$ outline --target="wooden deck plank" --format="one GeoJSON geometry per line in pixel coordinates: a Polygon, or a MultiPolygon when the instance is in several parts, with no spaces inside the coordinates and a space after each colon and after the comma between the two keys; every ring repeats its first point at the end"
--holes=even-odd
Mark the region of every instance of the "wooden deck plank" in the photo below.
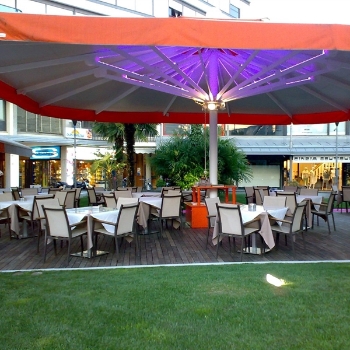
{"type": "MultiPolygon", "coordinates": [[[[120,257],[117,263],[113,239],[109,237],[99,237],[97,249],[109,251],[109,254],[89,259],[78,257],[71,257],[69,264],[67,266],[67,245],[57,246],[57,255],[55,255],[52,243],[47,246],[47,262],[43,263],[43,240],[41,240],[40,253],[36,253],[37,238],[17,239],[11,239],[4,233],[0,239],[0,271],[11,270],[41,269],[52,268],[80,268],[91,267],[120,266],[179,264],[204,263],[211,263],[240,261],[240,253],[235,253],[232,257],[229,253],[228,243],[225,239],[219,249],[219,254],[216,260],[216,247],[212,245],[210,238],[208,246],[205,250],[207,229],[183,228],[182,232],[165,228],[162,237],[158,238],[157,234],[139,236],[139,242],[140,256],[135,253],[135,242],[129,243],[123,242],[120,248],[120,257]]],[[[350,260],[350,213],[334,213],[337,231],[332,230],[329,236],[327,224],[321,220],[319,226],[316,225],[305,234],[305,249],[300,235],[295,242],[295,256],[293,256],[291,242],[286,245],[282,236],[278,247],[263,255],[244,254],[243,261],[248,262],[262,261],[266,262],[273,261],[314,261],[337,260],[350,260]]],[[[72,252],[80,252],[80,240],[75,240],[72,245],[72,252]]],[[[1,227],[3,231],[7,228],[1,227]]],[[[86,246],[86,239],[83,244],[86,246]]]]}

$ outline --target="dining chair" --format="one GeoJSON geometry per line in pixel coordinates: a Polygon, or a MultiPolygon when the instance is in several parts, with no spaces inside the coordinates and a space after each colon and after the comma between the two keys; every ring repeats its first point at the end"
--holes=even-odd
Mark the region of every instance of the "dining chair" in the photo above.
{"type": "Polygon", "coordinates": [[[99,234],[103,234],[114,238],[116,255],[117,255],[116,260],[118,263],[119,255],[119,248],[118,239],[121,238],[126,237],[133,235],[134,237],[136,248],[136,254],[138,254],[138,240],[137,233],[135,229],[136,225],[136,216],[138,211],[139,203],[128,205],[121,205],[115,222],[97,219],[98,218],[93,218],[93,231],[95,243],[95,249],[97,249],[97,238],[99,234]]]}
{"type": "Polygon", "coordinates": [[[108,194],[103,193],[102,195],[104,200],[104,205],[107,207],[112,208],[116,208],[117,206],[117,201],[115,196],[114,193],[110,193],[108,194]]]}
{"type": "Polygon", "coordinates": [[[176,220],[180,222],[180,232],[182,229],[182,224],[181,205],[181,201],[182,195],[173,195],[163,194],[161,206],[160,210],[152,211],[151,214],[151,220],[157,221],[159,225],[160,231],[159,235],[161,238],[163,231],[163,223],[167,223],[168,219],[172,221],[176,220]]]}
{"type": "Polygon", "coordinates": [[[117,191],[119,190],[115,191],[114,190],[114,195],[117,200],[120,197],[128,198],[132,198],[132,192],[128,190],[122,191],[117,191]]]}
{"type": "Polygon", "coordinates": [[[9,201],[13,201],[13,194],[10,192],[2,192],[4,193],[0,193],[0,202],[9,201]]]}
{"type": "Polygon", "coordinates": [[[56,191],[54,194],[54,198],[57,198],[61,206],[64,206],[66,198],[68,192],[66,191],[60,190],[62,191],[56,191]]]}
{"type": "Polygon", "coordinates": [[[341,202],[344,202],[346,207],[346,212],[348,212],[348,204],[350,201],[350,186],[342,186],[342,193],[341,202]]]}
{"type": "Polygon", "coordinates": [[[46,199],[53,199],[52,195],[47,195],[51,197],[39,195],[35,196],[33,200],[32,206],[30,211],[24,210],[24,209],[17,205],[16,207],[17,211],[17,220],[23,224],[21,225],[26,225],[30,226],[32,235],[35,235],[38,230],[40,231],[40,227],[39,223],[37,219],[39,216],[39,214],[37,202],[38,201],[46,199]]]}
{"type": "Polygon", "coordinates": [[[287,192],[295,192],[293,193],[297,192],[298,188],[298,186],[291,186],[287,185],[283,187],[283,190],[287,192]]]}
{"type": "Polygon", "coordinates": [[[299,194],[305,196],[305,195],[308,196],[317,196],[318,194],[318,189],[301,188],[299,194]]]}
{"type": "Polygon", "coordinates": [[[269,196],[269,186],[254,186],[255,203],[258,205],[262,205],[263,204],[263,200],[265,196],[269,196]]]}
{"type": "Polygon", "coordinates": [[[139,198],[132,198],[120,197],[115,201],[117,202],[116,207],[118,209],[120,209],[121,205],[128,205],[137,204],[139,202],[139,198]]]}
{"type": "MultiPolygon", "coordinates": [[[[12,239],[11,230],[11,219],[9,213],[8,207],[4,208],[1,208],[0,211],[0,224],[5,224],[5,228],[7,226],[10,239],[12,239]]],[[[0,231],[0,238],[1,236],[1,229],[0,231]]],[[[11,195],[12,197],[12,193],[8,193],[11,195]]],[[[2,195],[2,194],[0,195],[1,197],[2,195]]],[[[12,198],[11,199],[12,201],[12,198]]]]}
{"type": "MultiPolygon", "coordinates": [[[[297,205],[293,213],[292,219],[291,221],[285,220],[280,220],[271,226],[272,231],[276,233],[276,247],[278,250],[279,238],[279,234],[284,234],[286,237],[291,236],[293,256],[295,254],[295,250],[294,246],[295,236],[300,233],[301,233],[303,241],[304,246],[304,250],[305,248],[304,228],[303,219],[304,219],[307,202],[303,201],[297,205]]],[[[287,239],[286,242],[287,244],[287,239]]]]}
{"type": "Polygon", "coordinates": [[[75,208],[78,208],[80,205],[80,198],[82,189],[80,186],[79,188],[75,188],[75,204],[74,202],[75,208]]]}
{"type": "Polygon", "coordinates": [[[243,223],[240,209],[240,205],[234,204],[216,204],[218,216],[218,240],[216,252],[216,259],[218,256],[219,247],[221,239],[225,236],[229,238],[229,252],[233,255],[231,248],[231,243],[230,238],[234,239],[233,240],[233,250],[236,251],[236,238],[241,238],[241,242],[240,259],[242,262],[243,254],[246,244],[246,240],[251,234],[260,232],[260,219],[257,220],[258,226],[256,227],[245,227],[243,223]]]}
{"type": "Polygon", "coordinates": [[[327,221],[329,235],[331,233],[329,221],[329,217],[331,216],[333,221],[334,232],[336,229],[333,211],[334,208],[335,194],[334,192],[331,192],[327,203],[321,203],[319,206],[319,210],[313,209],[311,210],[312,216],[312,228],[314,225],[314,218],[317,217],[317,223],[319,226],[319,220],[320,216],[326,223],[327,221]]]}
{"type": "Polygon", "coordinates": [[[66,209],[70,209],[75,207],[75,204],[76,192],[73,188],[73,190],[64,191],[66,192],[66,195],[63,206],[66,209]]]}
{"type": "MultiPolygon", "coordinates": [[[[296,192],[289,192],[285,191],[283,192],[276,192],[276,196],[279,197],[284,197],[286,198],[286,202],[285,206],[288,207],[288,210],[286,215],[291,217],[292,216],[297,205],[296,194],[296,192]]],[[[271,198],[273,198],[272,196],[271,198]]]]}
{"type": "Polygon", "coordinates": [[[137,187],[127,187],[126,189],[129,191],[133,192],[131,193],[137,192],[137,187]]]}
{"type": "Polygon", "coordinates": [[[126,187],[117,187],[117,189],[115,190],[120,191],[128,191],[130,190],[126,187]]]}
{"type": "Polygon", "coordinates": [[[263,206],[266,211],[266,209],[281,208],[285,208],[286,206],[286,200],[287,200],[286,196],[264,196],[263,202],[263,206]]]}
{"type": "Polygon", "coordinates": [[[173,187],[162,187],[161,192],[162,197],[163,195],[168,193],[169,190],[173,190],[173,187]]]}
{"type": "Polygon", "coordinates": [[[54,193],[53,194],[57,192],[58,191],[62,191],[63,189],[64,188],[59,188],[49,187],[48,189],[48,193],[50,194],[54,193]]]}
{"type": "Polygon", "coordinates": [[[38,229],[37,238],[38,236],[37,243],[37,253],[39,253],[40,241],[41,237],[44,233],[46,225],[45,215],[44,213],[43,206],[46,206],[56,208],[61,208],[58,198],[51,197],[51,198],[44,197],[40,196],[36,196],[34,201],[33,218],[36,222],[38,229]]]}
{"type": "Polygon", "coordinates": [[[52,208],[43,206],[44,216],[45,214],[46,225],[44,247],[44,262],[46,261],[47,247],[51,240],[53,241],[55,253],[57,255],[56,241],[68,241],[68,247],[67,264],[69,264],[70,255],[71,247],[71,243],[74,238],[80,237],[81,247],[81,254],[83,257],[83,235],[87,234],[87,221],[81,221],[70,226],[68,219],[67,214],[64,208],[52,208]]]}
{"type": "Polygon", "coordinates": [[[254,188],[252,187],[244,187],[245,193],[246,204],[255,203],[254,190],[254,188]]]}
{"type": "Polygon", "coordinates": [[[20,193],[18,188],[13,188],[12,190],[11,188],[12,196],[13,196],[13,200],[19,200],[21,197],[20,193]]]}
{"type": "Polygon", "coordinates": [[[212,198],[205,198],[205,203],[207,211],[208,228],[207,229],[206,249],[207,249],[210,231],[214,226],[217,215],[217,208],[216,204],[218,204],[221,202],[220,201],[219,197],[214,197],[212,198]]]}
{"type": "Polygon", "coordinates": [[[88,198],[89,207],[90,206],[98,205],[100,204],[104,204],[104,200],[101,193],[101,195],[96,194],[95,188],[93,187],[90,188],[87,188],[88,198]]]}
{"type": "Polygon", "coordinates": [[[22,197],[26,196],[37,195],[38,193],[38,188],[22,188],[21,191],[21,195],[22,197]]]}

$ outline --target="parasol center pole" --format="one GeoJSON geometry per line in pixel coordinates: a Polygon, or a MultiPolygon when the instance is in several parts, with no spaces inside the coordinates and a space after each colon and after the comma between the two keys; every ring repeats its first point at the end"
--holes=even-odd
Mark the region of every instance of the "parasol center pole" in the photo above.
{"type": "MultiPolygon", "coordinates": [[[[210,134],[209,141],[209,166],[210,184],[218,184],[218,128],[217,124],[218,118],[218,113],[217,109],[209,111],[209,118],[210,116],[209,127],[210,134]]],[[[217,197],[217,191],[210,191],[210,197],[217,197]]]]}

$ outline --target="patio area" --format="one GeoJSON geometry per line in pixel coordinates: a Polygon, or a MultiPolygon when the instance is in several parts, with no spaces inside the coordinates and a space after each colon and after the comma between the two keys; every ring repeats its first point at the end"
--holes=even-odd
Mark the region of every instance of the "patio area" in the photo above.
{"type": "MultiPolygon", "coordinates": [[[[158,238],[156,234],[141,236],[140,241],[141,256],[136,256],[134,243],[130,244],[124,241],[121,247],[119,260],[117,264],[113,240],[109,237],[100,237],[98,243],[98,249],[110,252],[108,254],[90,259],[72,256],[67,267],[67,248],[65,244],[62,249],[58,243],[57,256],[55,256],[52,243],[49,245],[46,263],[43,262],[43,242],[41,248],[40,254],[36,253],[37,238],[17,239],[9,239],[6,228],[1,226],[2,237],[0,239],[0,271],[15,270],[61,268],[73,268],[146,265],[219,263],[226,262],[240,262],[240,254],[236,253],[232,258],[228,251],[228,239],[223,240],[223,245],[219,247],[219,255],[216,260],[216,247],[209,243],[205,250],[206,235],[207,229],[193,229],[186,226],[181,233],[177,230],[164,230],[162,238],[158,238]]],[[[286,247],[283,236],[280,240],[279,250],[275,248],[263,255],[244,254],[243,262],[307,261],[350,260],[350,236],[349,232],[350,220],[350,213],[335,212],[336,231],[331,230],[331,235],[328,234],[327,224],[320,219],[320,226],[315,225],[313,229],[308,230],[305,236],[305,250],[300,236],[297,237],[295,248],[295,255],[293,258],[291,242],[286,247]]],[[[73,242],[72,251],[80,252],[80,242],[77,240],[73,242]]]]}

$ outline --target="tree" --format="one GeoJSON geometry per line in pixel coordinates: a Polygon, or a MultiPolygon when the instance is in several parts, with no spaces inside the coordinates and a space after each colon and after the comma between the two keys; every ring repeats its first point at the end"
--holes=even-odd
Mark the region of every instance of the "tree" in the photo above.
{"type": "MultiPolygon", "coordinates": [[[[135,148],[135,140],[140,141],[147,141],[148,137],[154,137],[158,135],[157,128],[156,129],[157,124],[132,124],[128,123],[124,124],[118,123],[105,123],[95,122],[93,128],[93,130],[109,142],[113,143],[115,151],[120,150],[124,150],[124,140],[126,144],[126,151],[128,174],[130,185],[134,187],[135,162],[134,158],[135,148]]],[[[120,162],[123,161],[123,152],[120,151],[121,157],[116,160],[120,162]]]]}
{"type": "Polygon", "coordinates": [[[95,154],[98,158],[93,162],[91,166],[90,171],[93,175],[97,170],[101,170],[104,174],[106,180],[108,184],[108,188],[111,189],[113,188],[113,182],[112,184],[113,175],[114,171],[116,173],[122,171],[125,166],[125,163],[121,162],[116,162],[116,155],[107,151],[104,155],[100,152],[96,152],[95,154]]]}
{"type": "Polygon", "coordinates": [[[123,162],[123,157],[124,135],[124,128],[123,124],[119,123],[109,123],[95,122],[93,126],[93,131],[107,141],[107,142],[112,144],[115,152],[115,158],[117,162],[123,162]]]}
{"type": "MultiPolygon", "coordinates": [[[[156,174],[165,178],[169,178],[175,183],[182,188],[189,188],[202,177],[206,175],[205,172],[209,164],[209,134],[207,129],[203,130],[203,126],[195,125],[189,131],[185,130],[181,130],[157,148],[155,154],[151,159],[151,164],[156,174]]],[[[218,183],[231,184],[244,180],[249,180],[252,176],[250,168],[245,154],[236,147],[232,140],[228,140],[218,139],[218,183]]]]}

